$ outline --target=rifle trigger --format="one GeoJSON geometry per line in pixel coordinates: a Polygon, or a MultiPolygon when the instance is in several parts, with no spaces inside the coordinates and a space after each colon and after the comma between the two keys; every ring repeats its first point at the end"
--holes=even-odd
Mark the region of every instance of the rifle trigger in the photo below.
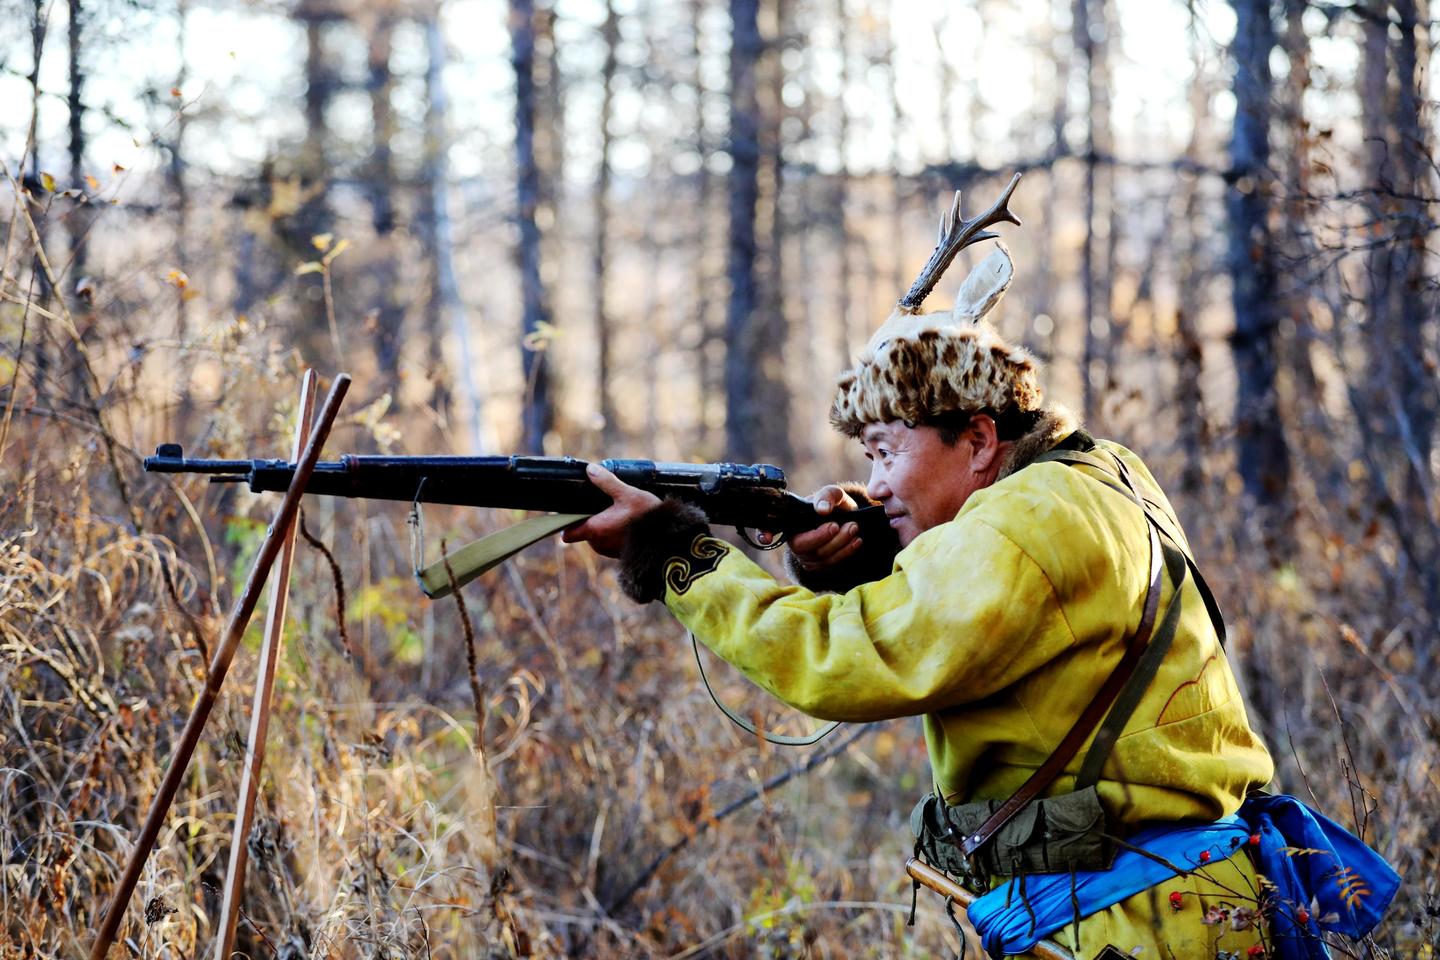
{"type": "Polygon", "coordinates": [[[784,545],[788,540],[788,536],[782,532],[777,534],[773,540],[767,544],[759,542],[752,537],[748,528],[737,527],[738,533],[745,542],[756,549],[763,551],[773,551],[784,545]]]}

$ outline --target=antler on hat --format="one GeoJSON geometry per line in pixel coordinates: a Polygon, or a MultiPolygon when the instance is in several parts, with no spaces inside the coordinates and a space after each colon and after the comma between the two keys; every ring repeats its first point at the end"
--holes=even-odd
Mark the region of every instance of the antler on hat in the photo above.
{"type": "Polygon", "coordinates": [[[1021,223],[1008,209],[1008,202],[1021,177],[1017,173],[995,205],[972,220],[960,219],[960,192],[941,221],[940,242],[914,284],[870,341],[855,367],[840,376],[830,422],[844,434],[858,437],[866,424],[901,420],[918,424],[949,412],[986,410],[999,414],[1013,406],[1022,411],[1039,410],[1044,397],[1037,376],[1038,364],[1029,352],[1006,342],[983,318],[1000,301],[1013,279],[1013,264],[1003,243],[969,274],[952,310],[922,315],[919,308],[957,253],[968,245],[997,236],[983,229],[999,222],[1021,223]]]}

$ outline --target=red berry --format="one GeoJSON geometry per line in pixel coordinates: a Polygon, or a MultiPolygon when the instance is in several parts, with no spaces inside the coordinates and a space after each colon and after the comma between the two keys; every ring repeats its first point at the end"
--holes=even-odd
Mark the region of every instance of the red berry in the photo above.
{"type": "Polygon", "coordinates": [[[1261,945],[1257,944],[1247,948],[1247,955],[1251,957],[1261,957],[1265,955],[1265,948],[1261,945]]]}
{"type": "Polygon", "coordinates": [[[1169,894],[1169,900],[1172,910],[1178,911],[1182,908],[1183,902],[1183,893],[1176,891],[1169,894]]]}
{"type": "Polygon", "coordinates": [[[1258,846],[1261,841],[1261,837],[1259,833],[1250,834],[1249,840],[1249,844],[1253,846],[1258,846]]]}
{"type": "Polygon", "coordinates": [[[1210,850],[1204,850],[1199,853],[1199,863],[1208,863],[1211,858],[1210,850]]]}
{"type": "Polygon", "coordinates": [[[1308,925],[1311,917],[1310,913],[1305,907],[1300,907],[1296,912],[1296,918],[1302,926],[1308,925]]]}

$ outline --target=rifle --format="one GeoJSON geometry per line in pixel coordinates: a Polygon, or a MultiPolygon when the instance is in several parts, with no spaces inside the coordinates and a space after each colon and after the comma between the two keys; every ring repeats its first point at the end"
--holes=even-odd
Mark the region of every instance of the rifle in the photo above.
{"type": "MultiPolygon", "coordinates": [[[[305,485],[305,494],[410,502],[417,522],[420,503],[542,511],[559,516],[533,519],[456,552],[451,558],[458,586],[542,537],[606,509],[613,501],[587,479],[585,460],[568,457],[514,456],[391,456],[346,454],[338,460],[318,462],[305,485]]],[[[606,459],[598,462],[626,483],[664,498],[677,498],[701,508],[712,523],[735,527],[746,542],[762,550],[775,549],[791,536],[841,518],[817,513],[812,503],[787,490],[784,472],[772,464],[676,463],[636,459],[606,459]],[[751,530],[768,530],[777,535],[771,543],[761,544],[750,535],[751,530]]],[[[295,463],[283,460],[216,460],[187,458],[179,444],[163,444],[143,462],[146,472],[205,474],[215,483],[246,483],[253,492],[286,492],[295,476],[295,463]]],[[[881,506],[848,511],[842,519],[859,524],[859,535],[874,545],[894,543],[895,535],[881,506]]],[[[422,572],[417,561],[416,572],[426,593],[434,598],[449,591],[448,575],[436,565],[422,572]]]]}

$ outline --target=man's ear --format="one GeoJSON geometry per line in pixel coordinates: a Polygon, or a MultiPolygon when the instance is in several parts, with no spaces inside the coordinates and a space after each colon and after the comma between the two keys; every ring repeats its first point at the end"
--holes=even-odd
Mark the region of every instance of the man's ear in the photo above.
{"type": "Polygon", "coordinates": [[[973,472],[983,472],[991,467],[1000,455],[1000,441],[997,424],[993,418],[986,414],[976,414],[970,418],[962,441],[971,445],[972,456],[970,466],[973,472]]]}

